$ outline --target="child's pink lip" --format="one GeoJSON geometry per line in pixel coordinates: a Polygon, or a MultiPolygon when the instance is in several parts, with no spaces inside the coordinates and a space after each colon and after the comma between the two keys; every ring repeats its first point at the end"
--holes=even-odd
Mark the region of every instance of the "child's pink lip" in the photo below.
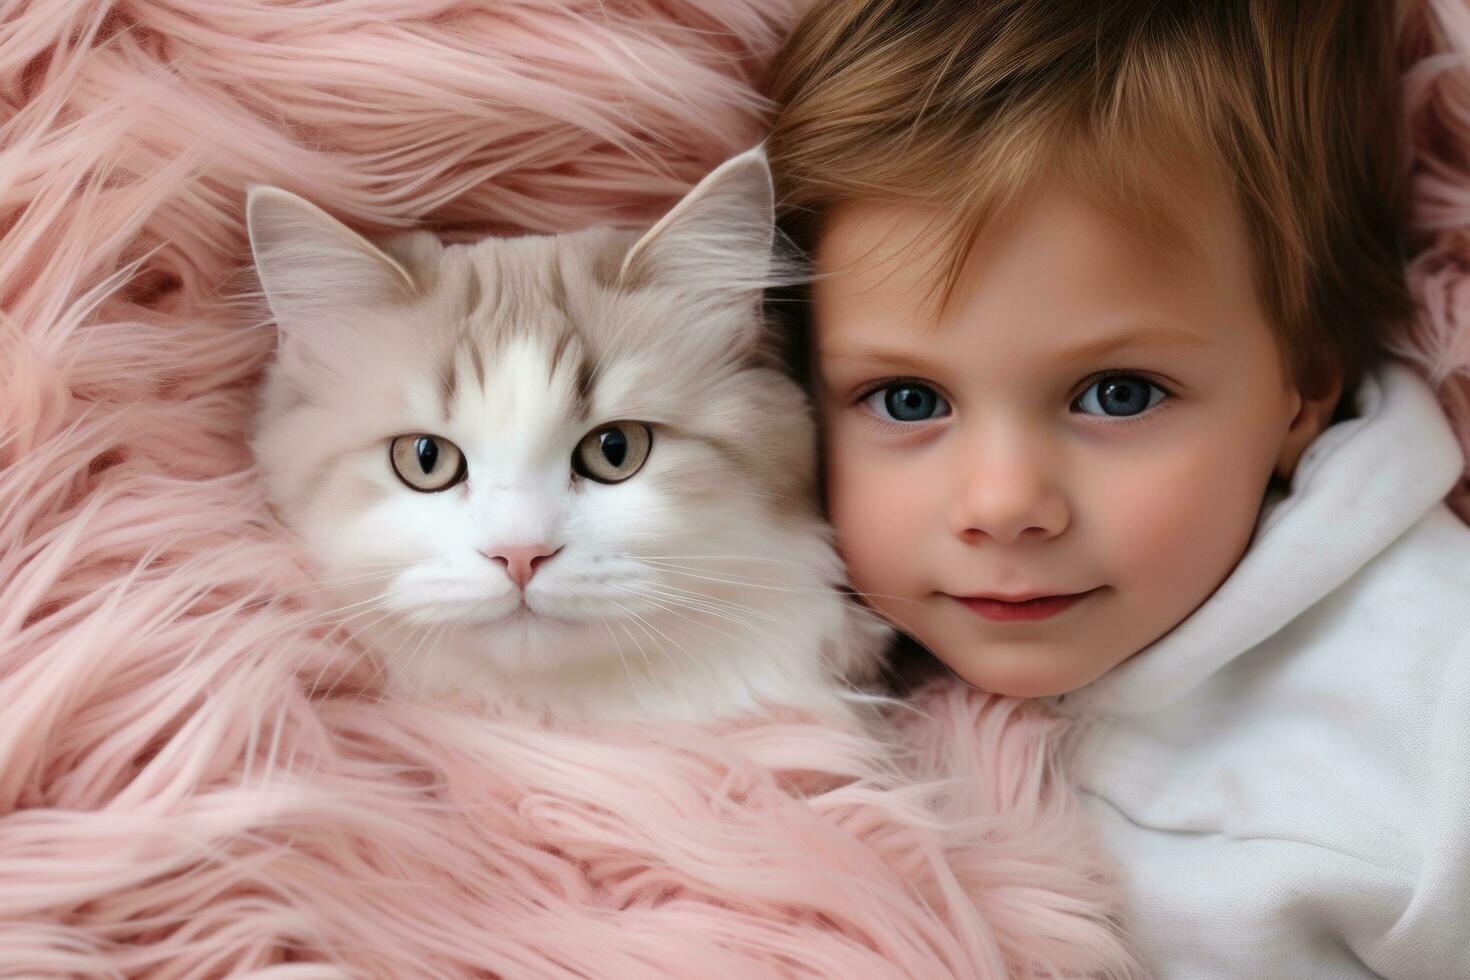
{"type": "Polygon", "coordinates": [[[993,621],[1032,621],[1048,618],[1061,612],[1099,589],[1095,589],[1080,593],[1061,595],[1043,595],[1033,594],[1010,597],[987,595],[966,597],[961,595],[954,597],[972,611],[993,621]]]}

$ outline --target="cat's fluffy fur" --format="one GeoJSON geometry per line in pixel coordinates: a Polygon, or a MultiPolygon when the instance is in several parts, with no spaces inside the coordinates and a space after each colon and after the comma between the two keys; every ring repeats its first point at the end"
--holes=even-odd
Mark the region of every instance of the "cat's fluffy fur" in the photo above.
{"type": "Polygon", "coordinates": [[[767,354],[759,299],[788,269],[773,253],[772,181],[759,146],[721,165],[646,233],[608,228],[448,245],[427,230],[401,234],[377,247],[305,200],[273,187],[251,187],[246,212],[256,268],[282,340],[267,379],[253,447],[274,509],[300,534],[341,604],[347,625],[378,655],[393,688],[413,695],[476,693],[588,718],[707,718],[784,705],[841,713],[855,700],[848,688],[874,669],[885,632],[839,590],[844,574],[814,500],[815,436],[806,397],[767,354]],[[570,459],[583,436],[605,423],[627,420],[648,424],[654,443],[644,467],[624,482],[605,485],[576,475],[570,459]],[[419,432],[450,440],[463,451],[468,476],[447,491],[418,493],[396,477],[387,452],[391,437],[419,432]],[[493,556],[498,547],[533,543],[562,548],[538,567],[522,594],[493,556]]]}

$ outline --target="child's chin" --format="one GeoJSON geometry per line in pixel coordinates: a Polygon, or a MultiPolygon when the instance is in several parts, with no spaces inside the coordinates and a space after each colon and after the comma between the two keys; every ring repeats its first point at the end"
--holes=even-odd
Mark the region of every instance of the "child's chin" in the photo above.
{"type": "Polygon", "coordinates": [[[992,646],[986,653],[963,662],[946,660],[947,664],[956,675],[972,686],[989,693],[1018,698],[1033,698],[1050,697],[1068,693],[1083,686],[1093,678],[1079,676],[1073,665],[1051,662],[1046,653],[1033,647],[1001,651],[992,646]]]}

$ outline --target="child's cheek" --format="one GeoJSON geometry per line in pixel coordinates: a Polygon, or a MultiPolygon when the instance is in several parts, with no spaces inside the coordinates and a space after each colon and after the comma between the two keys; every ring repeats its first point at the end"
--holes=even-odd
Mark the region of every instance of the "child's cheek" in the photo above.
{"type": "Polygon", "coordinates": [[[839,439],[829,450],[827,460],[828,506],[838,546],[853,585],[861,591],[902,594],[910,588],[923,510],[915,496],[924,490],[909,470],[884,454],[857,452],[839,439]]]}
{"type": "Polygon", "coordinates": [[[1113,484],[1105,501],[1096,501],[1108,511],[1097,523],[1107,529],[1102,547],[1123,600],[1140,614],[1140,623],[1155,621],[1142,643],[1151,642],[1189,614],[1226,578],[1245,548],[1259,508],[1259,487],[1266,478],[1255,461],[1230,454],[1193,449],[1166,454],[1146,466],[1135,466],[1127,484],[1113,484]]]}

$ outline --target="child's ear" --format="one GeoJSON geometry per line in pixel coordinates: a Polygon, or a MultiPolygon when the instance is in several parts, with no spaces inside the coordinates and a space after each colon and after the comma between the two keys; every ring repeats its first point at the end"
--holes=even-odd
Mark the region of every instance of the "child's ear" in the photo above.
{"type": "Polygon", "coordinates": [[[1293,396],[1297,401],[1298,407],[1282,445],[1274,472],[1278,478],[1289,482],[1302,456],[1308,447],[1331,422],[1343,388],[1340,376],[1334,378],[1321,394],[1310,397],[1303,396],[1298,389],[1294,389],[1293,396]]]}

